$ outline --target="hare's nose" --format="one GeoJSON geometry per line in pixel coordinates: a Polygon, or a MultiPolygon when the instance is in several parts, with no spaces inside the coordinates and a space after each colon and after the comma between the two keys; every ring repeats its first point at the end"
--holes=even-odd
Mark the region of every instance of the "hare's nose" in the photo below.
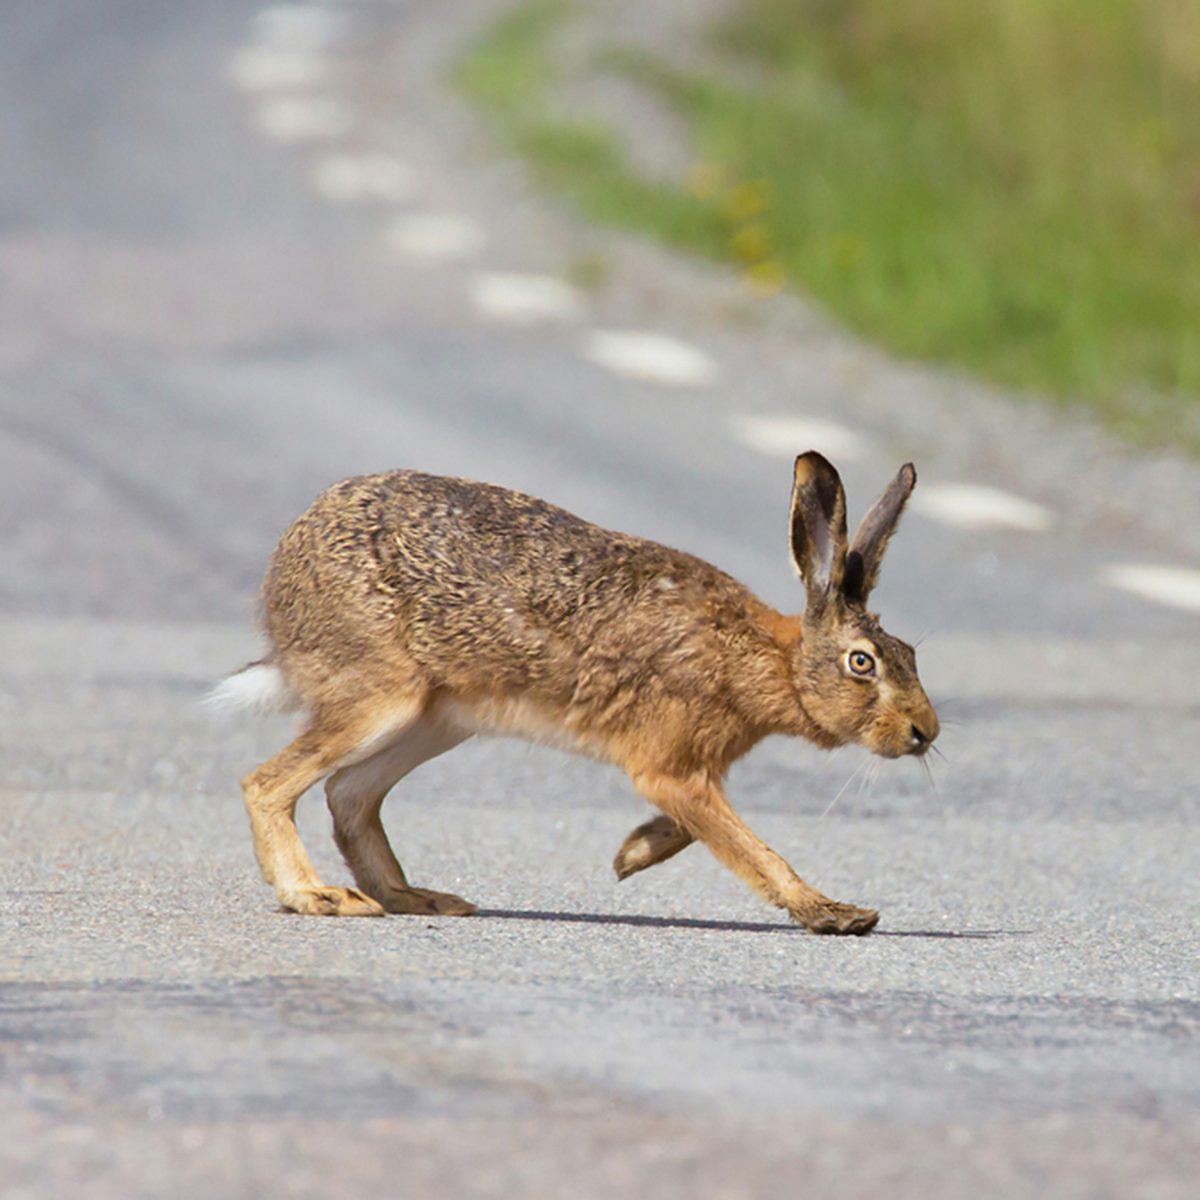
{"type": "Polygon", "coordinates": [[[910,745],[912,754],[923,754],[928,748],[937,732],[928,733],[921,729],[917,724],[913,723],[911,727],[910,745]]]}

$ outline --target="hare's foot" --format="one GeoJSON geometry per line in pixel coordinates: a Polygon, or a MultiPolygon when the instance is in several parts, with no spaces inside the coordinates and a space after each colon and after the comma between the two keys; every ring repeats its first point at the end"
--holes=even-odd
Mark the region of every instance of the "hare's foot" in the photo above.
{"type": "Polygon", "coordinates": [[[627,836],[614,859],[613,868],[619,880],[623,880],[635,873],[662,862],[678,853],[692,843],[694,837],[684,830],[670,817],[663,815],[644,823],[627,836]]]}
{"type": "Polygon", "coordinates": [[[287,908],[295,912],[307,915],[334,916],[359,916],[380,917],[384,916],[384,908],[369,896],[355,888],[321,886],[301,887],[279,892],[281,903],[287,908]]]}
{"type": "Polygon", "coordinates": [[[814,934],[848,935],[860,936],[870,932],[878,922],[879,915],[877,911],[828,900],[824,900],[811,908],[789,910],[794,920],[814,934]]]}
{"type": "Polygon", "coordinates": [[[410,887],[399,888],[391,887],[377,891],[381,905],[388,913],[402,914],[453,916],[466,916],[476,912],[476,905],[455,895],[422,888],[410,887]]]}

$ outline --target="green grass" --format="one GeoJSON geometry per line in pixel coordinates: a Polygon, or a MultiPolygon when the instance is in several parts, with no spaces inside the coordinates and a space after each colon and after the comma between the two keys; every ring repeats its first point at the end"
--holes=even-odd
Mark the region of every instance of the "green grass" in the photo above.
{"type": "Polygon", "coordinates": [[[839,0],[743,0],[713,37],[714,54],[737,70],[694,74],[642,56],[609,56],[605,68],[636,78],[668,99],[688,118],[703,169],[678,187],[638,179],[608,130],[551,117],[556,79],[551,37],[570,11],[568,0],[528,0],[492,29],[461,65],[460,80],[549,187],[568,194],[595,220],[648,231],[676,245],[740,262],[762,288],[779,280],[815,297],[848,326],[906,356],[961,366],[989,379],[1089,405],[1128,437],[1200,451],[1200,9],[1188,0],[839,0]]]}
{"type": "Polygon", "coordinates": [[[616,139],[602,124],[552,117],[555,76],[549,40],[571,10],[569,0],[527,0],[501,19],[459,65],[456,76],[461,87],[495,122],[512,146],[528,158],[538,179],[547,186],[571,197],[590,218],[616,226],[648,231],[679,246],[716,252],[723,244],[725,224],[714,207],[672,186],[641,179],[630,169],[616,139]]]}

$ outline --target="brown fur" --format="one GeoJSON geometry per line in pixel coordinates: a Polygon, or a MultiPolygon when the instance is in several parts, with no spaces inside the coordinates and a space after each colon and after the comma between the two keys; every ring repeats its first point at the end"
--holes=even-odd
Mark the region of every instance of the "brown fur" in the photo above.
{"type": "Polygon", "coordinates": [[[471,912],[466,900],[411,888],[387,841],[378,813],[388,789],[417,765],[480,731],[540,739],[616,764],[663,814],[631,833],[613,863],[620,878],[667,859],[697,839],[761,895],[816,932],[863,933],[875,925],[877,913],[833,902],[803,882],[739,820],[720,787],[728,766],[770,733],[797,734],[826,749],[856,740],[885,755],[921,752],[937,733],[937,722],[918,680],[912,650],[884,633],[860,601],[913,482],[896,478],[891,516],[872,509],[871,544],[850,549],[859,593],[852,600],[838,590],[847,555],[844,499],[836,472],[817,454],[797,459],[792,515],[793,549],[810,597],[803,617],[781,616],[720,570],[684,552],[599,528],[539,499],[485,484],[402,471],[347,480],[325,491],[283,536],[271,562],[262,597],[273,665],[310,714],[298,739],[242,782],[259,862],[285,907],[306,913],[471,912]],[[294,829],[294,803],[309,786],[326,776],[335,836],[359,889],[327,888],[316,875],[294,829]],[[851,677],[844,662],[851,646],[870,646],[879,666],[874,681],[851,677]]]}

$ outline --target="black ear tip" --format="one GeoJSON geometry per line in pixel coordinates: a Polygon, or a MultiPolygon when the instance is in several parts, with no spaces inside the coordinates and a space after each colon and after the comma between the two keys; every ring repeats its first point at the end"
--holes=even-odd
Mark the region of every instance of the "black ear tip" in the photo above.
{"type": "Polygon", "coordinates": [[[825,456],[815,449],[811,449],[795,457],[794,473],[798,475],[803,474],[814,474],[837,477],[837,472],[833,465],[825,456]]]}
{"type": "Polygon", "coordinates": [[[901,466],[899,474],[910,491],[915,485],[917,481],[917,473],[914,465],[911,461],[901,466]]]}

